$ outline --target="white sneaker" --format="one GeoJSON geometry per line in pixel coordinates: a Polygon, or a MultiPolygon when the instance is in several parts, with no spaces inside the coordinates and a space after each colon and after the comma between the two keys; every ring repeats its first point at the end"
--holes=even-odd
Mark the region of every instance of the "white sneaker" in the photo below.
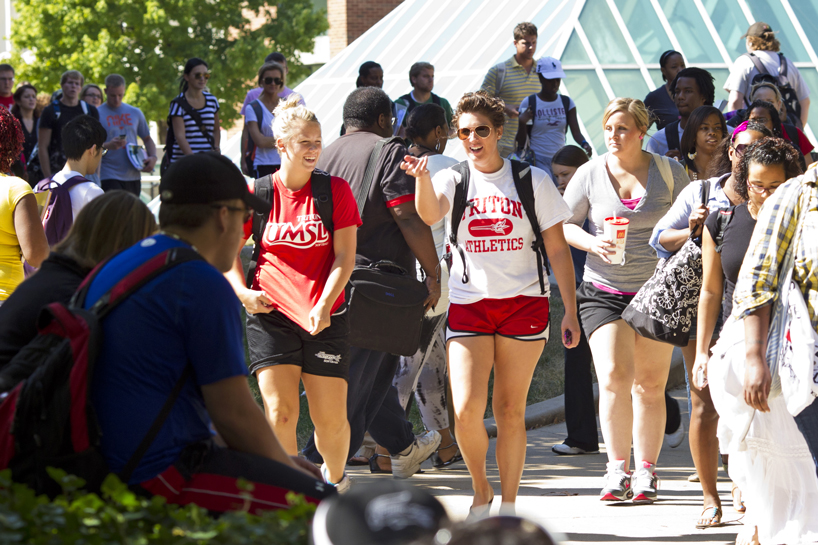
{"type": "Polygon", "coordinates": [[[325,482],[331,486],[335,487],[338,493],[344,493],[349,490],[351,484],[350,480],[348,476],[345,471],[342,480],[338,483],[332,483],[329,478],[329,473],[326,464],[325,462],[321,467],[321,474],[325,482]]]}
{"type": "Polygon", "coordinates": [[[624,470],[625,460],[618,460],[607,463],[607,471],[605,477],[605,484],[600,494],[600,500],[608,502],[622,502],[632,497],[631,482],[631,475],[624,470]]]}
{"type": "Polygon", "coordinates": [[[434,430],[420,436],[416,436],[414,441],[407,454],[400,454],[391,456],[392,466],[392,473],[395,478],[404,479],[409,478],[417,472],[421,464],[430,457],[437,449],[441,441],[441,436],[438,432],[434,430]]]}
{"type": "Polygon", "coordinates": [[[640,467],[634,471],[632,479],[633,485],[633,503],[651,503],[657,500],[660,483],[660,479],[654,471],[656,465],[643,461],[640,467]]]}
{"type": "Polygon", "coordinates": [[[552,452],[559,455],[573,455],[596,454],[600,453],[598,449],[593,451],[587,451],[581,448],[577,447],[573,447],[563,443],[552,446],[552,452]]]}
{"type": "Polygon", "coordinates": [[[667,443],[671,448],[675,448],[682,444],[686,435],[683,421],[682,419],[678,428],[674,432],[665,435],[665,439],[667,443]]]}

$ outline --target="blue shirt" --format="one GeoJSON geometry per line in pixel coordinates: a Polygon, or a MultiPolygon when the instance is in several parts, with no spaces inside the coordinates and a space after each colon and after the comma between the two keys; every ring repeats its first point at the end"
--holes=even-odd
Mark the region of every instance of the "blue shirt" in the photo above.
{"type": "Polygon", "coordinates": [[[716,211],[720,208],[732,206],[723,189],[722,184],[731,174],[727,173],[719,177],[714,177],[707,180],[693,181],[683,189],[670,209],[654,228],[649,243],[656,251],[660,258],[667,258],[676,253],[667,251],[659,242],[659,238],[662,232],[667,229],[684,229],[689,227],[689,217],[693,209],[700,205],[702,196],[702,183],[710,183],[710,190],[707,207],[710,212],[716,211]]]}
{"type": "MultiPolygon", "coordinates": [[[[123,103],[118,109],[111,108],[106,101],[98,109],[100,121],[107,131],[106,143],[121,135],[125,135],[125,141],[129,144],[138,144],[137,137],[144,139],[149,136],[149,128],[143,113],[137,108],[123,103]]],[[[140,170],[134,167],[129,158],[127,148],[115,150],[109,150],[101,161],[100,178],[104,180],[111,179],[123,181],[138,181],[142,178],[140,170]]]]}
{"type": "MultiPolygon", "coordinates": [[[[180,264],[151,281],[115,308],[102,322],[103,345],[94,370],[91,398],[102,432],[102,453],[113,472],[122,469],[144,437],[188,363],[194,367],[193,379],[188,380],[160,432],[133,474],[130,483],[135,484],[154,477],[173,464],[187,445],[211,437],[210,422],[200,387],[232,377],[246,375],[239,302],[224,276],[204,260],[180,264]]],[[[186,244],[165,235],[155,235],[120,253],[105,266],[91,285],[85,307],[89,307],[120,280],[144,262],[165,250],[186,244]]]]}

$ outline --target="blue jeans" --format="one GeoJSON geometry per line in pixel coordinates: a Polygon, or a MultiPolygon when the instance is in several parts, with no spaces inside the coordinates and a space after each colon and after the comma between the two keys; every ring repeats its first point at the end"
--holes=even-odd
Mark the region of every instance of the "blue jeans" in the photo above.
{"type": "Polygon", "coordinates": [[[818,469],[818,401],[812,401],[814,402],[795,417],[795,421],[806,441],[818,469]]]}

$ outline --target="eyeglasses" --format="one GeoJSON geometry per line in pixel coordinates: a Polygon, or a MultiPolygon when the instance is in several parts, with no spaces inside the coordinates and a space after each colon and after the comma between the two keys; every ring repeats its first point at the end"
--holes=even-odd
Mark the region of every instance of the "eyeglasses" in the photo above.
{"type": "Polygon", "coordinates": [[[226,208],[228,210],[232,212],[243,212],[243,216],[242,223],[249,221],[253,214],[253,210],[249,208],[240,207],[236,207],[225,205],[213,204],[215,205],[211,205],[211,208],[216,209],[226,208]]]}
{"type": "Polygon", "coordinates": [[[749,183],[748,184],[748,189],[753,192],[758,194],[762,194],[766,193],[770,196],[779,187],[777,186],[766,188],[765,187],[749,183]]]}
{"type": "Polygon", "coordinates": [[[209,80],[211,76],[211,72],[206,72],[202,73],[193,74],[196,79],[204,79],[205,81],[209,80]]]}
{"type": "Polygon", "coordinates": [[[485,125],[481,125],[472,129],[473,128],[462,128],[457,131],[458,139],[465,140],[469,138],[472,131],[480,138],[487,138],[491,133],[491,127],[485,125]]]}
{"type": "Polygon", "coordinates": [[[109,150],[106,148],[101,148],[101,157],[103,157],[107,154],[109,150]]]}
{"type": "Polygon", "coordinates": [[[734,146],[733,147],[733,148],[737,156],[738,157],[742,157],[745,151],[748,146],[748,144],[739,144],[734,146]]]}
{"type": "Polygon", "coordinates": [[[263,79],[263,83],[267,85],[273,84],[274,82],[276,86],[280,86],[283,84],[283,80],[279,78],[269,77],[267,77],[263,79]]]}
{"type": "Polygon", "coordinates": [[[96,99],[101,100],[102,98],[102,96],[98,94],[94,93],[86,93],[84,96],[84,98],[88,99],[88,98],[92,99],[96,99]]]}

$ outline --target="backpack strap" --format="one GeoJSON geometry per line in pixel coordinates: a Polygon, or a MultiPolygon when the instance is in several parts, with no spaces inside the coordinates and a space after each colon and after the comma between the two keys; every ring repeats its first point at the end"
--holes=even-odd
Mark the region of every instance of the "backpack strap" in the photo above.
{"type": "Polygon", "coordinates": [[[731,207],[721,208],[716,212],[718,214],[716,226],[715,249],[716,253],[721,253],[724,242],[724,237],[726,228],[732,219],[734,214],[735,206],[729,206],[731,207]]]}
{"type": "Polygon", "coordinates": [[[671,203],[673,205],[673,195],[675,187],[675,182],[670,165],[670,160],[665,156],[653,153],[653,156],[660,173],[669,190],[671,203]]]}
{"type": "Polygon", "coordinates": [[[783,54],[779,52],[779,73],[778,75],[779,83],[781,83],[783,78],[786,78],[788,73],[788,68],[787,61],[783,54]]]}
{"type": "Polygon", "coordinates": [[[262,110],[262,105],[259,100],[260,99],[256,99],[250,104],[255,114],[260,128],[264,116],[263,108],[262,110]]]}
{"type": "Polygon", "coordinates": [[[331,177],[327,172],[317,169],[312,172],[311,182],[311,186],[314,204],[324,226],[332,238],[334,234],[333,209],[334,207],[331,185],[331,177]]]}
{"type": "MultiPolygon", "coordinates": [[[[254,210],[252,220],[252,236],[254,244],[251,260],[250,259],[246,282],[247,288],[251,287],[255,276],[255,272],[261,250],[261,243],[266,226],[270,213],[264,213],[254,210]]],[[[254,181],[254,195],[268,203],[272,203],[273,186],[272,175],[267,175],[254,181]]]]}
{"type": "Polygon", "coordinates": [[[80,101],[80,105],[82,109],[84,115],[88,115],[88,105],[85,101],[81,100],[80,101]]]}
{"type": "Polygon", "coordinates": [[[458,244],[457,239],[457,233],[465,211],[470,204],[468,202],[468,192],[470,180],[470,171],[468,161],[464,161],[451,167],[453,171],[460,174],[460,181],[456,183],[454,196],[452,206],[449,241],[452,249],[457,249],[463,263],[463,275],[461,279],[463,284],[467,284],[469,280],[465,255],[462,249],[458,244]]]}
{"type": "Polygon", "coordinates": [[[383,148],[387,144],[397,142],[403,145],[404,143],[400,137],[393,136],[379,140],[375,145],[370,155],[361,185],[356,196],[356,201],[361,219],[363,220],[365,206],[375,173],[376,167],[383,148]]]}
{"type": "Polygon", "coordinates": [[[560,94],[566,118],[565,134],[568,135],[567,134],[569,127],[567,120],[568,113],[570,108],[570,97],[560,94]]]}
{"type": "Polygon", "coordinates": [[[497,72],[497,76],[495,79],[495,96],[499,96],[504,83],[505,78],[506,74],[506,65],[505,60],[495,66],[497,72]]]}
{"type": "Polygon", "coordinates": [[[60,108],[60,103],[59,99],[57,99],[53,101],[52,102],[54,113],[55,120],[59,119],[61,113],[60,108]]]}
{"type": "MultiPolygon", "coordinates": [[[[531,110],[533,115],[532,122],[536,116],[537,93],[528,96],[528,107],[527,109],[531,110]]],[[[527,135],[530,142],[531,135],[533,128],[533,122],[530,124],[526,124],[526,129],[527,135]]]]}
{"type": "Polygon", "coordinates": [[[668,150],[680,150],[680,144],[679,127],[680,129],[679,120],[668,125],[664,128],[667,142],[668,150]]]}
{"type": "Polygon", "coordinates": [[[536,214],[536,209],[531,170],[531,166],[526,163],[514,160],[511,160],[511,168],[515,186],[522,205],[531,225],[534,236],[534,240],[532,243],[532,250],[536,253],[537,259],[537,269],[540,287],[541,291],[541,295],[545,295],[545,283],[543,269],[545,269],[545,273],[550,275],[550,273],[544,241],[536,214]]]}
{"type": "Polygon", "coordinates": [[[441,98],[437,95],[433,93],[431,93],[432,102],[437,105],[440,106],[441,104],[441,98]]]}

